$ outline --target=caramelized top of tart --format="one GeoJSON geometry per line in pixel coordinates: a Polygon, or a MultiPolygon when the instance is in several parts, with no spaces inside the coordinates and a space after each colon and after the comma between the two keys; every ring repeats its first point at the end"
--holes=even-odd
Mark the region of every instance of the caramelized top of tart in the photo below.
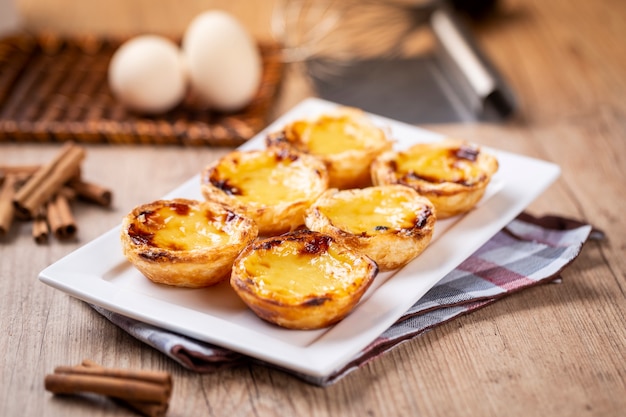
{"type": "Polygon", "coordinates": [[[255,242],[238,267],[242,268],[247,272],[243,275],[254,277],[255,292],[259,295],[282,299],[305,299],[314,294],[349,292],[361,283],[362,279],[371,278],[373,265],[372,261],[338,243],[329,236],[309,231],[298,231],[284,235],[255,242]]]}
{"type": "Polygon", "coordinates": [[[306,121],[297,121],[291,126],[292,132],[306,144],[307,150],[311,153],[321,155],[326,155],[339,153],[350,150],[365,148],[367,142],[363,139],[363,135],[373,135],[360,125],[352,118],[347,115],[333,116],[325,115],[312,122],[306,121]]]}
{"type": "Polygon", "coordinates": [[[153,204],[138,213],[128,229],[128,234],[134,244],[141,245],[146,245],[176,251],[188,251],[209,246],[223,245],[230,241],[232,234],[229,225],[240,217],[230,211],[226,210],[216,212],[211,210],[205,205],[195,203],[191,201],[177,199],[170,201],[164,201],[159,204],[153,204]]]}
{"type": "Polygon", "coordinates": [[[391,186],[387,187],[373,187],[355,192],[347,191],[335,193],[331,199],[325,199],[324,204],[315,207],[330,220],[335,227],[355,235],[372,235],[385,232],[390,229],[394,230],[409,229],[423,226],[428,216],[433,215],[430,204],[420,204],[414,195],[402,186],[391,186]]]}
{"type": "Polygon", "coordinates": [[[302,161],[301,155],[284,150],[232,153],[229,158],[225,158],[208,173],[208,180],[216,187],[244,202],[262,202],[267,205],[307,198],[310,193],[312,169],[302,161]]]}
{"type": "Polygon", "coordinates": [[[483,166],[477,162],[481,153],[479,148],[469,144],[459,143],[453,145],[445,144],[417,145],[403,152],[399,152],[395,161],[395,169],[399,178],[418,179],[433,183],[449,182],[464,185],[470,185],[482,181],[490,173],[486,173],[483,166]]]}
{"type": "Polygon", "coordinates": [[[389,148],[391,142],[387,138],[385,132],[374,124],[362,111],[347,107],[333,113],[323,114],[315,118],[298,120],[287,125],[283,131],[267,138],[269,145],[286,143],[303,152],[325,157],[352,151],[364,151],[389,148]]]}

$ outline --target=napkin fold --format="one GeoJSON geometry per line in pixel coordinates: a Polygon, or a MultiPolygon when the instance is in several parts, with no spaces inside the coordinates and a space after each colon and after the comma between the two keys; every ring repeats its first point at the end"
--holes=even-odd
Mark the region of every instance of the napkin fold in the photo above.
{"type": "MultiPolygon", "coordinates": [[[[534,217],[526,213],[522,213],[440,281],[417,302],[395,323],[359,353],[348,363],[328,376],[321,378],[302,374],[286,369],[279,368],[309,383],[320,386],[330,385],[402,343],[408,341],[440,324],[488,305],[509,294],[544,283],[560,281],[560,272],[577,257],[593,230],[591,226],[575,220],[554,216],[534,217]]],[[[95,310],[134,337],[158,350],[188,369],[202,373],[213,372],[224,368],[253,363],[259,363],[276,368],[277,366],[207,343],[135,320],[92,304],[95,310]]]]}

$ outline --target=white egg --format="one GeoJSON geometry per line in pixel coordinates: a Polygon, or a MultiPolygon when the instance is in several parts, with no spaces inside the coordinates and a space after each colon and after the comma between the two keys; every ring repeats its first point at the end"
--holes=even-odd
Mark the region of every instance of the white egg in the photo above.
{"type": "Polygon", "coordinates": [[[108,68],[108,79],[110,88],[115,97],[124,105],[130,109],[138,112],[154,114],[165,112],[171,109],[181,102],[186,94],[187,84],[187,77],[181,50],[172,40],[156,35],[142,35],[133,38],[121,45],[113,55],[108,68]]]}
{"type": "Polygon", "coordinates": [[[203,98],[210,107],[223,111],[234,111],[239,110],[249,104],[256,94],[260,86],[262,69],[261,57],[258,45],[252,37],[236,18],[226,12],[215,10],[202,13],[192,20],[185,32],[182,43],[182,47],[192,87],[199,96],[203,98]]]}

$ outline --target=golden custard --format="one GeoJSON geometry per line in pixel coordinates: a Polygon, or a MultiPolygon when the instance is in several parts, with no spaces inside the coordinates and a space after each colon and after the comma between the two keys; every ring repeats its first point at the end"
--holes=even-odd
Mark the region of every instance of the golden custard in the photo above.
{"type": "Polygon", "coordinates": [[[397,173],[399,177],[409,178],[413,177],[434,183],[450,182],[470,185],[480,181],[488,174],[475,162],[478,154],[477,148],[463,145],[458,147],[431,147],[415,149],[404,153],[399,153],[397,159],[397,173]]]}
{"type": "Polygon", "coordinates": [[[382,152],[391,149],[392,143],[387,137],[385,131],[374,124],[365,113],[358,109],[346,107],[342,107],[334,112],[321,115],[315,118],[299,120],[293,122],[284,127],[282,131],[269,135],[266,140],[268,147],[286,147],[314,155],[324,161],[328,168],[329,176],[329,187],[343,189],[367,186],[371,184],[369,167],[373,159],[382,152]]]}
{"type": "Polygon", "coordinates": [[[160,200],[136,207],[124,218],[121,234],[124,255],[149,279],[157,283],[186,287],[203,287],[212,285],[227,279],[234,260],[241,250],[258,236],[257,225],[251,220],[217,203],[182,199],[160,200]]]}
{"type": "Polygon", "coordinates": [[[297,121],[291,125],[291,132],[297,137],[302,139],[307,151],[316,155],[330,155],[352,150],[365,149],[367,142],[360,137],[362,135],[371,135],[375,132],[368,131],[364,126],[360,126],[354,118],[346,114],[335,116],[324,115],[313,122],[303,121],[297,121]]]}
{"type": "Polygon", "coordinates": [[[306,197],[308,191],[303,186],[309,178],[310,174],[308,170],[303,170],[300,165],[290,158],[277,158],[273,153],[260,152],[249,158],[237,158],[225,159],[223,164],[217,167],[216,176],[225,179],[220,185],[227,193],[236,196],[238,200],[245,202],[263,202],[267,204],[274,204],[289,200],[306,197]]]}
{"type": "Polygon", "coordinates": [[[438,218],[445,218],[464,213],[473,208],[482,197],[491,179],[498,169],[498,162],[495,157],[474,144],[459,140],[445,140],[445,141],[415,145],[405,151],[389,151],[381,155],[372,163],[371,170],[372,179],[375,185],[394,184],[402,184],[413,188],[420,194],[430,199],[435,206],[438,218]]]}
{"type": "Polygon", "coordinates": [[[327,188],[328,176],[326,168],[322,161],[310,155],[286,149],[275,148],[255,151],[233,151],[204,169],[201,181],[201,190],[206,199],[220,202],[242,212],[254,220],[258,224],[260,234],[266,235],[283,233],[294,229],[303,224],[305,210],[327,188]]]}
{"type": "Polygon", "coordinates": [[[363,255],[336,241],[330,236],[307,230],[299,230],[279,236],[257,241],[247,247],[235,261],[231,276],[231,286],[248,306],[261,318],[286,328],[299,329],[312,329],[324,327],[337,322],[346,316],[358,302],[378,272],[375,262],[363,255]]]}
{"type": "Polygon", "coordinates": [[[414,189],[401,185],[370,186],[363,189],[340,190],[332,189],[327,191],[308,209],[305,223],[309,229],[328,234],[356,250],[361,251],[377,262],[381,271],[393,270],[402,266],[418,256],[428,245],[432,238],[436,221],[436,210],[430,200],[418,194],[414,189]]]}
{"type": "Polygon", "coordinates": [[[335,193],[330,204],[318,207],[320,211],[332,220],[334,225],[353,234],[370,234],[379,233],[388,229],[405,229],[413,227],[416,219],[415,204],[414,200],[406,193],[382,187],[372,187],[370,192],[357,191],[341,193],[335,193]]]}
{"type": "Polygon", "coordinates": [[[138,224],[143,226],[141,231],[134,228],[132,237],[136,239],[145,239],[146,234],[151,234],[150,243],[157,247],[180,251],[187,251],[197,249],[212,245],[222,245],[228,243],[231,236],[224,228],[226,221],[226,213],[220,213],[216,218],[212,215],[208,219],[207,212],[202,210],[200,206],[182,204],[174,202],[160,207],[153,211],[144,211],[137,218],[138,224]]]}
{"type": "Polygon", "coordinates": [[[356,257],[352,254],[344,251],[340,253],[334,246],[330,246],[327,251],[320,253],[302,253],[302,249],[297,242],[287,241],[281,245],[270,251],[254,252],[244,260],[244,267],[257,281],[259,295],[272,295],[277,298],[301,298],[313,294],[325,293],[337,287],[349,287],[352,282],[351,274],[355,268],[351,263],[356,257]]]}

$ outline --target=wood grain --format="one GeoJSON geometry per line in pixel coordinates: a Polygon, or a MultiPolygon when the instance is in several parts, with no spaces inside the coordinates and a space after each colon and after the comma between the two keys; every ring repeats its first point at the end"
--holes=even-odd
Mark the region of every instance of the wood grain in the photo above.
{"type": "MultiPolygon", "coordinates": [[[[506,124],[433,125],[428,128],[506,150],[553,161],[562,167],[561,178],[529,207],[530,213],[563,215],[587,221],[607,233],[604,241],[589,241],[578,259],[563,274],[563,282],[530,289],[451,322],[397,348],[328,388],[315,388],[273,369],[252,365],[205,375],[193,374],[115,327],[81,302],[36,281],[39,271],[119,223],[121,217],[135,205],[165,194],[198,172],[204,165],[224,154],[228,149],[164,147],[88,146],[83,177],[114,189],[114,205],[109,209],[81,205],[76,214],[80,228],[78,241],[36,246],[25,223],[16,225],[0,243],[0,416],[130,416],[134,414],[102,399],[53,397],[44,391],[43,377],[58,365],[79,363],[85,357],[107,366],[171,371],[175,385],[169,415],[251,416],[297,415],[302,416],[521,416],[538,415],[569,416],[622,416],[626,407],[626,310],[624,184],[626,180],[626,60],[622,45],[626,35],[626,3],[619,0],[503,0],[498,15],[472,28],[482,46],[513,86],[522,105],[518,118],[506,124]]],[[[130,27],[176,29],[202,2],[191,2],[188,9],[168,1],[156,9],[143,13],[154,1],[111,1],[106,12],[118,16],[101,29],[124,31],[130,27]],[[173,15],[170,27],[163,15],[173,15]]],[[[67,15],[75,28],[92,21],[98,5],[70,0],[22,0],[17,3],[36,27],[61,27],[67,15]]],[[[52,145],[0,144],[0,164],[42,164],[59,149],[52,145]]],[[[313,92],[296,70],[288,70],[276,111],[278,115],[313,92]]]]}

